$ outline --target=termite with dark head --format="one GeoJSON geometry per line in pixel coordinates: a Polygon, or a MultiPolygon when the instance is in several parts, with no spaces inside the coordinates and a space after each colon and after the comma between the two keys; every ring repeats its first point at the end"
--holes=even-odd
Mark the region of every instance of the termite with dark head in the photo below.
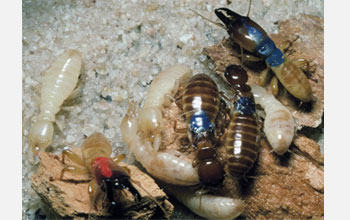
{"type": "Polygon", "coordinates": [[[271,81],[271,85],[274,96],[278,95],[278,80],[291,95],[304,102],[309,102],[312,98],[312,89],[308,80],[304,73],[299,67],[309,63],[305,60],[294,61],[287,58],[271,39],[262,27],[252,20],[248,16],[243,16],[236,13],[227,8],[219,8],[215,9],[215,13],[219,19],[223,22],[228,33],[231,39],[239,45],[241,49],[242,61],[252,59],[252,60],[261,59],[266,61],[267,69],[262,72],[260,76],[260,84],[265,84],[268,78],[268,75],[271,69],[275,75],[271,81]],[[252,53],[256,56],[243,56],[243,49],[252,53]]]}
{"type": "Polygon", "coordinates": [[[215,185],[221,182],[224,177],[224,172],[221,158],[214,147],[216,140],[217,142],[216,125],[217,115],[221,114],[220,109],[221,102],[220,101],[220,95],[216,84],[208,75],[202,74],[197,74],[190,79],[183,92],[181,100],[181,106],[185,116],[186,122],[188,125],[188,137],[192,145],[197,151],[196,159],[192,162],[194,167],[198,166],[198,172],[201,182],[207,185],[215,185]]]}
{"type": "Polygon", "coordinates": [[[226,68],[225,77],[232,87],[234,92],[233,103],[234,107],[228,128],[225,142],[226,154],[226,161],[231,175],[237,177],[242,177],[252,168],[258,156],[260,148],[260,130],[258,125],[254,99],[250,86],[245,83],[248,81],[248,76],[246,72],[242,67],[235,65],[231,65],[226,68]]]}
{"type": "MultiPolygon", "coordinates": [[[[80,166],[67,166],[62,170],[60,179],[63,179],[64,172],[70,172],[80,174],[88,174],[92,177],[88,187],[88,192],[93,206],[95,207],[97,198],[100,192],[105,192],[109,201],[109,211],[113,214],[117,208],[116,193],[120,192],[123,190],[127,190],[133,194],[136,202],[140,200],[141,196],[135,187],[131,184],[130,171],[125,167],[118,165],[119,162],[125,158],[125,154],[110,158],[110,154],[113,152],[109,142],[103,134],[99,133],[94,133],[85,140],[81,149],[83,159],[70,150],[64,150],[62,153],[63,157],[62,161],[65,163],[65,156],[80,166]]],[[[155,200],[154,200],[164,212],[166,215],[166,212],[162,206],[155,200]]],[[[142,188],[138,183],[134,182],[132,183],[136,184],[142,188]]],[[[146,193],[147,190],[143,189],[146,193]]]]}

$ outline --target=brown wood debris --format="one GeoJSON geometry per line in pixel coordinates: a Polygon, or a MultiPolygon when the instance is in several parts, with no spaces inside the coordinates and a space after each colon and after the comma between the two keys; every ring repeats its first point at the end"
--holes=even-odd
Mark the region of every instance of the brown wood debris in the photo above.
{"type": "MultiPolygon", "coordinates": [[[[304,58],[312,62],[309,64],[315,69],[308,76],[313,92],[313,100],[309,103],[304,103],[299,109],[300,102],[293,97],[283,89],[278,98],[283,104],[287,106],[293,115],[297,119],[298,125],[298,130],[305,126],[310,127],[317,127],[321,124],[324,107],[324,37],[323,19],[315,16],[301,14],[297,17],[292,18],[288,20],[278,22],[279,30],[279,34],[271,34],[270,36],[276,44],[278,46],[287,40],[292,41],[296,39],[289,50],[288,57],[292,59],[304,58]]],[[[204,53],[215,63],[214,71],[218,74],[225,80],[223,75],[226,67],[231,64],[241,65],[241,59],[237,57],[240,53],[240,47],[229,39],[224,39],[216,45],[204,48],[204,53]]],[[[266,68],[265,62],[252,62],[245,65],[249,78],[248,84],[257,84],[259,73],[266,68]]]]}
{"type": "Polygon", "coordinates": [[[320,149],[317,143],[312,140],[305,137],[296,137],[289,151],[282,156],[279,156],[272,152],[268,143],[264,138],[261,142],[261,151],[254,168],[247,175],[246,180],[237,180],[233,178],[226,178],[224,184],[227,191],[235,196],[239,195],[246,202],[247,206],[243,215],[250,219],[301,219],[314,218],[319,219],[324,217],[324,182],[323,155],[315,152],[320,149]]]}
{"type": "MultiPolygon", "coordinates": [[[[320,152],[320,147],[316,142],[298,133],[289,149],[283,156],[279,156],[273,152],[267,141],[263,138],[261,142],[261,151],[257,160],[254,166],[245,179],[237,179],[229,176],[227,169],[224,184],[211,190],[214,194],[243,199],[247,205],[243,215],[246,219],[305,219],[310,218],[315,219],[322,219],[324,215],[324,181],[323,156],[320,152]]],[[[164,110],[164,118],[167,123],[165,126],[167,132],[163,133],[163,147],[176,149],[182,152],[186,156],[189,161],[193,160],[196,154],[195,150],[184,142],[187,133],[180,134],[174,130],[174,123],[176,120],[176,128],[182,128],[186,126],[181,110],[173,103],[164,110]]],[[[225,158],[225,149],[222,143],[218,149],[222,156],[225,158]]],[[[223,136],[221,141],[225,140],[223,136]]]]}
{"type": "MultiPolygon", "coordinates": [[[[91,217],[110,218],[107,205],[108,199],[103,202],[104,198],[104,192],[98,198],[95,210],[91,204],[88,192],[88,184],[90,180],[90,176],[65,172],[63,180],[60,180],[60,174],[64,166],[61,161],[61,157],[50,153],[40,153],[41,162],[38,171],[32,177],[31,185],[34,190],[41,198],[46,205],[60,218],[70,218],[74,219],[87,218],[90,212],[91,217]]],[[[167,199],[166,195],[158,186],[151,177],[141,171],[135,166],[121,163],[122,166],[126,166],[131,172],[132,183],[141,195],[141,199],[136,203],[133,196],[129,191],[125,190],[118,194],[120,197],[120,213],[118,209],[117,218],[138,219],[149,219],[152,217],[164,218],[165,214],[150,197],[156,199],[165,209],[170,217],[174,207],[167,199]],[[139,184],[150,193],[150,195],[141,189],[137,184],[139,184]]],[[[72,149],[78,154],[80,154],[80,149],[72,149]]],[[[67,164],[74,164],[67,159],[67,164]]]]}

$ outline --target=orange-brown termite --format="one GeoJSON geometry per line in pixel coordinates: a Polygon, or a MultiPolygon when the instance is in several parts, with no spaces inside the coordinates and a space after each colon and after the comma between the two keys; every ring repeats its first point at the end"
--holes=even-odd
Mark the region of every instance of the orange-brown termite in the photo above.
{"type": "MultiPolygon", "coordinates": [[[[131,185],[132,180],[130,176],[130,170],[126,167],[117,164],[125,158],[124,154],[111,158],[112,149],[109,140],[101,133],[94,133],[85,139],[81,148],[82,158],[70,150],[62,150],[62,162],[65,163],[65,157],[67,157],[79,166],[75,166],[71,165],[67,166],[62,170],[60,178],[62,180],[65,172],[69,172],[79,174],[86,174],[92,177],[88,187],[88,192],[92,203],[95,207],[97,195],[101,192],[105,193],[110,203],[109,210],[112,215],[117,208],[117,202],[115,199],[115,194],[125,189],[132,193],[137,203],[141,198],[140,194],[133,184],[137,184],[141,188],[147,193],[149,194],[147,190],[143,188],[140,184],[134,181],[131,185]]],[[[153,199],[166,215],[168,214],[163,207],[154,199],[153,199]]]]}

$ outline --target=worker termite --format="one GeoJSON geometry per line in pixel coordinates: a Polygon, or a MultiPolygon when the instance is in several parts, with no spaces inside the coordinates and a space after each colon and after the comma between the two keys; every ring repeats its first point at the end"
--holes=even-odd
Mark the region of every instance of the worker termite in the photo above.
{"type": "MultiPolygon", "coordinates": [[[[131,102],[127,112],[123,118],[120,127],[123,139],[135,157],[150,174],[160,180],[173,185],[182,185],[187,187],[182,190],[178,190],[175,194],[178,199],[191,210],[201,216],[214,219],[232,219],[238,216],[244,209],[244,201],[233,199],[228,197],[224,197],[213,195],[203,195],[199,196],[188,187],[198,185],[200,182],[198,174],[198,169],[193,167],[191,163],[185,158],[185,156],[175,149],[160,148],[160,151],[154,152],[150,142],[146,141],[146,137],[140,134],[138,124],[138,106],[136,102],[131,102]]],[[[174,80],[180,83],[184,83],[188,81],[184,76],[188,74],[187,68],[183,67],[177,76],[174,80]]],[[[154,91],[157,97],[163,97],[166,95],[165,90],[158,89],[154,91]]],[[[154,80],[151,86],[155,87],[162,87],[158,84],[162,81],[154,80]]],[[[171,72],[165,69],[163,77],[167,77],[171,72]]],[[[165,99],[159,103],[158,107],[163,106],[165,99]]],[[[177,88],[174,88],[174,92],[176,93],[177,88]]]]}
{"type": "Polygon", "coordinates": [[[193,147],[197,150],[196,154],[196,158],[193,162],[193,166],[198,168],[198,172],[201,182],[207,185],[215,185],[221,182],[224,177],[223,160],[214,147],[217,141],[216,134],[216,122],[220,109],[220,95],[216,84],[208,75],[202,74],[197,74],[190,79],[186,85],[181,98],[182,101],[177,103],[182,109],[184,113],[187,126],[188,137],[193,147]]]}
{"type": "Polygon", "coordinates": [[[222,25],[218,25],[225,28],[233,41],[240,45],[241,51],[242,61],[249,59],[255,61],[260,59],[264,59],[268,68],[263,71],[260,77],[260,84],[265,84],[269,71],[272,70],[275,75],[273,78],[271,86],[275,97],[278,93],[278,80],[291,95],[304,102],[309,102],[312,98],[312,88],[306,76],[299,67],[305,64],[305,60],[295,61],[288,59],[269,37],[262,27],[248,17],[249,13],[245,16],[240,15],[226,8],[215,9],[215,13],[220,20],[225,24],[225,27],[222,25]],[[243,49],[253,53],[259,57],[249,55],[243,56],[243,49]]]}
{"type": "Polygon", "coordinates": [[[234,219],[238,217],[244,211],[246,204],[240,199],[238,199],[216,195],[208,194],[202,194],[198,195],[197,192],[192,189],[184,189],[179,187],[169,186],[164,187],[172,194],[181,202],[191,210],[198,215],[203,217],[207,219],[234,219]]]}
{"type": "Polygon", "coordinates": [[[38,154],[41,151],[45,150],[51,144],[53,135],[53,122],[55,122],[55,114],[59,111],[62,104],[71,94],[76,86],[80,72],[82,61],[81,52],[74,50],[68,50],[58,57],[46,72],[42,82],[41,95],[40,114],[39,114],[36,122],[32,125],[28,136],[29,140],[29,146],[34,157],[34,161],[37,162],[38,154]]]}
{"type": "Polygon", "coordinates": [[[266,89],[259,86],[251,86],[253,94],[254,94],[255,102],[260,105],[265,110],[266,116],[264,122],[264,132],[272,148],[277,154],[281,155],[285,153],[288,149],[293,139],[295,131],[294,120],[292,115],[288,109],[277,100],[275,99],[273,95],[267,93],[266,89]]]}
{"type": "Polygon", "coordinates": [[[144,101],[143,107],[139,114],[139,121],[138,126],[142,135],[152,144],[154,151],[158,150],[161,143],[161,128],[163,124],[163,120],[162,113],[163,105],[167,105],[170,103],[167,97],[172,97],[179,86],[179,82],[191,76],[192,75],[192,71],[186,67],[179,65],[175,65],[158,74],[156,78],[152,82],[149,89],[144,101]]]}
{"type": "Polygon", "coordinates": [[[231,175],[237,177],[242,177],[253,167],[258,155],[260,147],[260,131],[255,110],[255,104],[253,95],[250,86],[245,83],[248,81],[248,76],[245,70],[239,66],[235,65],[231,65],[226,68],[225,77],[232,86],[234,91],[233,104],[234,102],[234,110],[231,115],[231,119],[229,124],[225,142],[226,154],[226,161],[231,175]]]}
{"type": "MultiPolygon", "coordinates": [[[[117,203],[115,194],[125,189],[132,193],[137,203],[141,198],[140,194],[133,184],[137,184],[144,191],[149,194],[141,185],[131,179],[129,169],[117,164],[125,158],[124,154],[111,158],[110,157],[112,150],[111,146],[107,138],[101,133],[94,133],[84,140],[81,148],[82,158],[81,158],[71,150],[62,150],[62,163],[65,164],[65,158],[67,157],[79,166],[71,165],[67,165],[61,170],[60,180],[62,180],[65,172],[69,172],[79,174],[86,174],[91,175],[91,181],[89,182],[88,191],[91,202],[91,204],[95,207],[99,193],[104,192],[110,202],[109,211],[112,214],[117,210],[117,203]]],[[[167,216],[167,213],[163,207],[155,199],[151,198],[162,210],[167,216]]]]}

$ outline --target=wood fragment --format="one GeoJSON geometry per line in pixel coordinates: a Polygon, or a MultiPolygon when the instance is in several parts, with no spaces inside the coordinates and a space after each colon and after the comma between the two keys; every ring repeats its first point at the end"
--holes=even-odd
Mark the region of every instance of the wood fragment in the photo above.
{"type": "MultiPolygon", "coordinates": [[[[298,122],[298,130],[305,126],[315,128],[321,124],[324,107],[324,54],[323,50],[324,46],[324,41],[323,37],[324,33],[323,22],[323,18],[314,16],[301,14],[302,15],[287,20],[278,22],[279,29],[279,33],[270,35],[273,41],[278,45],[287,40],[292,41],[298,36],[300,38],[292,44],[291,50],[291,54],[288,55],[290,59],[304,58],[310,61],[316,68],[309,77],[309,81],[311,85],[313,93],[313,101],[309,103],[305,103],[302,108],[299,108],[299,103],[296,99],[286,92],[280,94],[278,98],[291,112],[298,122]]],[[[214,71],[225,80],[224,75],[225,68],[231,64],[242,65],[241,59],[237,57],[240,53],[239,46],[227,38],[213,46],[204,48],[203,52],[215,63],[214,71]]],[[[247,63],[245,66],[249,76],[248,84],[257,84],[259,74],[266,66],[264,62],[247,63]]]]}
{"type": "MultiPolygon", "coordinates": [[[[32,177],[31,185],[34,190],[41,198],[46,205],[50,207],[60,218],[70,218],[77,219],[82,217],[86,218],[90,212],[92,217],[106,218],[110,217],[107,206],[103,202],[104,197],[103,194],[98,198],[96,210],[92,207],[88,193],[88,184],[91,178],[87,175],[82,175],[65,172],[63,180],[59,180],[61,171],[64,166],[61,162],[61,157],[53,154],[44,152],[40,154],[41,161],[38,171],[32,177]]],[[[121,163],[122,166],[126,166],[131,172],[131,179],[139,184],[150,193],[150,195],[145,192],[136,184],[132,183],[139,192],[141,196],[140,202],[136,203],[133,196],[129,191],[125,190],[119,193],[120,199],[120,213],[118,209],[118,218],[139,219],[149,219],[152,217],[165,218],[164,214],[157,205],[150,197],[151,196],[157,200],[165,209],[168,213],[168,216],[171,216],[174,207],[167,199],[166,195],[158,186],[151,177],[141,171],[135,166],[121,163]]],[[[72,149],[80,156],[80,148],[72,149]]],[[[67,159],[67,164],[74,164],[67,159]]]]}

